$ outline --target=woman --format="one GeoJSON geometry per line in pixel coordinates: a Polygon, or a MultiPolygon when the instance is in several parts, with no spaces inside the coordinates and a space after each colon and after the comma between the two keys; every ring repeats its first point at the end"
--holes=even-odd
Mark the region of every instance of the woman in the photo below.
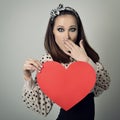
{"type": "Polygon", "coordinates": [[[33,71],[40,72],[42,68],[42,64],[46,62],[47,61],[56,61],[60,63],[65,67],[67,68],[72,62],[79,61],[83,61],[88,63],[93,66],[96,72],[96,83],[93,90],[81,101],[67,111],[66,111],[61,108],[57,119],[55,120],[94,120],[95,113],[94,98],[95,97],[100,95],[103,91],[108,89],[110,82],[110,78],[107,71],[105,70],[103,66],[99,61],[99,56],[93,49],[89,44],[86,39],[82,23],[78,14],[73,8],[69,7],[64,7],[64,6],[60,4],[57,9],[52,10],[50,16],[51,14],[49,21],[45,37],[45,41],[44,43],[47,53],[43,55],[40,61],[31,59],[26,60],[25,64],[24,65],[24,75],[25,83],[22,98],[23,96],[23,101],[26,103],[27,107],[45,116],[49,113],[52,107],[53,103],[41,90],[36,81],[36,80],[37,79],[33,80],[32,75],[33,71]]]}

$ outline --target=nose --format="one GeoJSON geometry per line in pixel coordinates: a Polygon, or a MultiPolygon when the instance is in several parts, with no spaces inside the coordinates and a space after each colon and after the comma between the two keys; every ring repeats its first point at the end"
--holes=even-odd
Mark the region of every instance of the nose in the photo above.
{"type": "Polygon", "coordinates": [[[66,31],[65,34],[65,39],[70,39],[70,35],[69,31],[66,31]]]}

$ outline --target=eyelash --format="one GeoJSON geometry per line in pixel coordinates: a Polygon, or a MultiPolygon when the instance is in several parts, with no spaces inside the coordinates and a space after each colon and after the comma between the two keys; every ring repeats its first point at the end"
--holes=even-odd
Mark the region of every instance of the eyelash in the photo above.
{"type": "MultiPolygon", "coordinates": [[[[65,29],[61,28],[56,29],[60,32],[64,32],[64,30],[65,29]]],[[[76,30],[76,28],[70,28],[71,33],[72,32],[75,32],[76,30]]]]}
{"type": "Polygon", "coordinates": [[[76,28],[71,28],[71,30],[70,28],[71,32],[75,32],[76,30],[76,28]]]}
{"type": "Polygon", "coordinates": [[[63,32],[65,30],[63,28],[59,28],[57,29],[59,32],[63,32]]]}

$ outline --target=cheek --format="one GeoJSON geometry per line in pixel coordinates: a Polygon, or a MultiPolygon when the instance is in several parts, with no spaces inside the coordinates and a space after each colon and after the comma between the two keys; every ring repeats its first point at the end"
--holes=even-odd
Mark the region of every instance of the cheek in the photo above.
{"type": "Polygon", "coordinates": [[[56,36],[58,35],[55,36],[55,41],[57,45],[58,45],[60,49],[64,51],[66,49],[64,45],[63,35],[62,37],[62,35],[58,36],[60,35],[56,36]]]}
{"type": "Polygon", "coordinates": [[[77,32],[75,33],[71,33],[71,40],[75,42],[77,39],[78,33],[77,32]]]}
{"type": "Polygon", "coordinates": [[[63,37],[60,35],[55,35],[55,41],[57,45],[61,48],[64,44],[63,37]]]}
{"type": "Polygon", "coordinates": [[[64,37],[62,36],[64,35],[57,32],[56,31],[54,35],[56,43],[63,43],[63,39],[64,37]]]}

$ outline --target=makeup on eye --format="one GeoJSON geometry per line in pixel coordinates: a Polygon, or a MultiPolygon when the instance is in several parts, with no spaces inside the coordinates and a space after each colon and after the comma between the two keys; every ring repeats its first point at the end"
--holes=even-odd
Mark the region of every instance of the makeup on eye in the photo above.
{"type": "Polygon", "coordinates": [[[71,33],[72,32],[74,32],[78,29],[76,28],[70,28],[71,33]]]}
{"type": "MultiPolygon", "coordinates": [[[[60,32],[64,32],[65,31],[64,28],[58,28],[56,29],[60,32]]],[[[78,29],[76,28],[70,28],[69,30],[70,32],[74,32],[78,29]]]]}
{"type": "MultiPolygon", "coordinates": [[[[69,27],[69,31],[71,32],[75,32],[77,30],[77,26],[73,25],[69,27]]],[[[64,32],[65,30],[66,29],[62,26],[58,26],[57,29],[59,32],[64,32]]]]}
{"type": "Polygon", "coordinates": [[[63,32],[65,30],[62,28],[58,28],[56,29],[60,32],[63,32]]]}
{"type": "Polygon", "coordinates": [[[71,27],[70,25],[69,31],[74,32],[77,30],[77,26],[76,25],[72,25],[71,27]]]}

